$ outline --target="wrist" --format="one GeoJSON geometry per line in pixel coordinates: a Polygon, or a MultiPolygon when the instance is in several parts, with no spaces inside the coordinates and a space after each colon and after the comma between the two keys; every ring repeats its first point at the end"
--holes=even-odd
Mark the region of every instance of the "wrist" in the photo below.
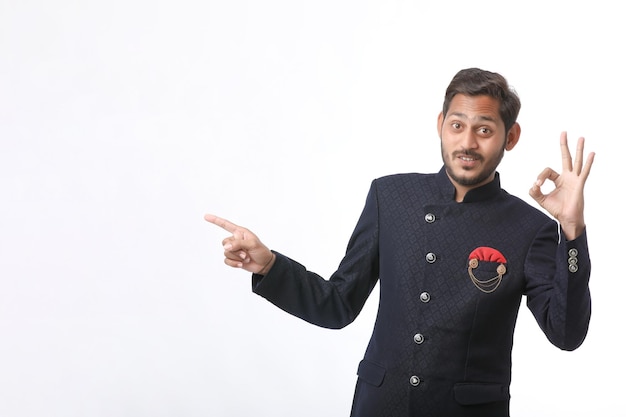
{"type": "Polygon", "coordinates": [[[262,275],[266,275],[271,269],[275,261],[275,259],[276,257],[274,253],[271,253],[271,256],[267,263],[261,268],[257,274],[262,275]]]}
{"type": "Polygon", "coordinates": [[[563,234],[568,241],[574,240],[580,236],[584,232],[585,228],[585,223],[579,223],[577,224],[561,224],[561,229],[563,234]]]}

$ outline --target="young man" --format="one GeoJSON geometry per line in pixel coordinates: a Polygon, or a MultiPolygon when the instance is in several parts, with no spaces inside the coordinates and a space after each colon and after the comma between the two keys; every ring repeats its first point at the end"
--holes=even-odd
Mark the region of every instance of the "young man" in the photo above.
{"type": "Polygon", "coordinates": [[[363,360],[359,363],[352,417],[460,416],[506,417],[509,411],[513,333],[522,296],[549,340],[560,349],[572,350],[581,345],[587,333],[591,310],[589,287],[590,267],[583,211],[583,190],[595,156],[591,152],[583,166],[584,138],[579,139],[573,163],[565,132],[561,136],[563,171],[560,175],[548,167],[538,176],[529,193],[554,219],[503,190],[496,170],[505,152],[514,148],[522,131],[516,121],[521,101],[501,75],[471,67],[456,74],[447,89],[443,107],[437,121],[444,167],[437,173],[392,175],[373,180],[364,208],[337,271],[327,281],[286,256],[267,248],[251,231],[216,216],[206,214],[205,219],[233,234],[223,241],[226,265],[252,272],[253,291],[290,313],[319,326],[334,328],[346,326],[356,318],[375,284],[380,280],[380,302],[377,320],[363,360]],[[546,195],[540,188],[547,179],[555,183],[555,189],[546,195]]]}

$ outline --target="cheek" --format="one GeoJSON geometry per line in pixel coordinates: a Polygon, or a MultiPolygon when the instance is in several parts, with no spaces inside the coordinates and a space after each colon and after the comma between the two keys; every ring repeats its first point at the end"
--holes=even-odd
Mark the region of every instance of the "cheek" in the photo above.
{"type": "Polygon", "coordinates": [[[444,135],[440,137],[440,143],[442,151],[446,152],[450,152],[454,147],[453,141],[451,141],[449,137],[444,134],[444,135]]]}

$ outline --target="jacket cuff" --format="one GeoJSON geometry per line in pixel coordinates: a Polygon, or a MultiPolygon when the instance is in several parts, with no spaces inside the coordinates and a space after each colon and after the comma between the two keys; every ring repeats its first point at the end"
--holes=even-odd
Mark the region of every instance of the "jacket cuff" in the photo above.
{"type": "Polygon", "coordinates": [[[562,231],[560,233],[561,243],[562,241],[565,251],[565,256],[559,258],[559,262],[566,262],[568,270],[571,274],[575,274],[581,270],[587,269],[590,263],[587,240],[586,229],[584,229],[582,233],[577,238],[567,241],[562,231]]]}
{"type": "Polygon", "coordinates": [[[266,275],[262,275],[255,273],[252,274],[252,291],[256,293],[265,286],[265,282],[272,279],[272,276],[276,275],[276,271],[282,269],[281,266],[286,260],[285,256],[273,250],[270,251],[275,254],[276,258],[272,267],[266,275]]]}

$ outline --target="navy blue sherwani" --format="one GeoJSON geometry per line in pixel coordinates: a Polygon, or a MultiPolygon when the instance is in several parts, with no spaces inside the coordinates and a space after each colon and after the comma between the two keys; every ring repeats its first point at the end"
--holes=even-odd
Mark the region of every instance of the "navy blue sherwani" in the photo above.
{"type": "Polygon", "coordinates": [[[274,266],[266,276],[253,275],[253,291],[290,313],[314,324],[330,328],[343,328],[356,318],[376,283],[380,281],[380,302],[375,327],[363,359],[360,363],[352,410],[352,417],[454,417],[458,416],[509,417],[509,387],[511,380],[511,355],[514,328],[522,296],[526,294],[527,304],[547,338],[560,349],[573,350],[584,341],[592,312],[589,289],[590,263],[585,233],[573,241],[567,241],[552,218],[500,188],[499,174],[491,183],[469,191],[461,204],[455,201],[455,189],[443,169],[437,174],[398,174],[377,179],[373,181],[362,213],[337,271],[327,280],[307,270],[300,264],[277,252],[274,266]]]}

